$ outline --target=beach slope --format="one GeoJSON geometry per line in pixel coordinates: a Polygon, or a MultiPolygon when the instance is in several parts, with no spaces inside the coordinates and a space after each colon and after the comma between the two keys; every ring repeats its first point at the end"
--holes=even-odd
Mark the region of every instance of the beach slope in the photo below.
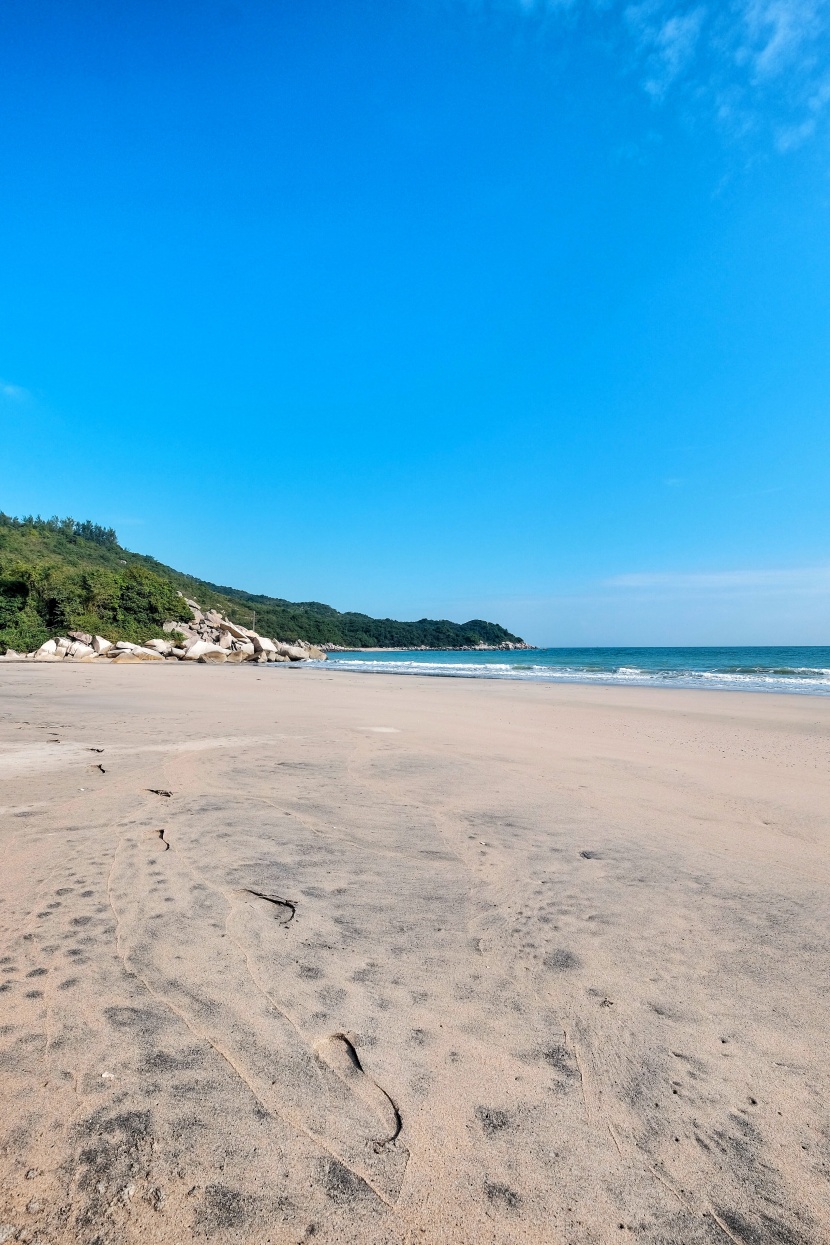
{"type": "Polygon", "coordinates": [[[830,1239],[827,1030],[830,699],[422,678],[257,667],[9,665],[3,668],[0,731],[0,1239],[96,1245],[144,1242],[516,1242],[592,1245],[608,1241],[820,1245],[830,1239]]]}

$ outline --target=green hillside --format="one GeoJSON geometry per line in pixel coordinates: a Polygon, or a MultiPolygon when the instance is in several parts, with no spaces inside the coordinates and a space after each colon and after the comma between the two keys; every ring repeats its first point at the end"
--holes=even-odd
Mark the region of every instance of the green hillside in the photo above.
{"type": "Polygon", "coordinates": [[[425,619],[414,622],[377,619],[355,612],[342,613],[318,602],[296,603],[214,584],[179,572],[148,556],[129,552],[119,545],[115,531],[89,522],[78,523],[70,519],[13,518],[0,512],[0,650],[31,651],[52,636],[78,630],[141,643],[158,634],[164,620],[191,617],[179,593],[196,600],[204,608],[215,608],[240,625],[252,627],[255,612],[257,631],[266,636],[354,647],[414,647],[451,648],[479,644],[521,643],[520,639],[497,624],[475,619],[462,624],[425,619]]]}

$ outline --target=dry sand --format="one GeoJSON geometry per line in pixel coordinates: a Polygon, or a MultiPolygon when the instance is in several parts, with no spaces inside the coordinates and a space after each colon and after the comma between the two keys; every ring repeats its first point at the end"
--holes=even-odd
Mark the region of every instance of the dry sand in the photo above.
{"type": "Polygon", "coordinates": [[[2,851],[0,901],[0,1241],[75,1243],[292,1242],[648,1242],[824,1245],[830,1238],[828,1118],[828,699],[427,679],[292,669],[9,665],[0,671],[2,851]]]}

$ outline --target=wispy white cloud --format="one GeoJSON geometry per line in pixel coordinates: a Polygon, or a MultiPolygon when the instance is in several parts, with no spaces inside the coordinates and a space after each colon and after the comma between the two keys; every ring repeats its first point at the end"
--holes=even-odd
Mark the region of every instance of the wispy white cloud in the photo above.
{"type": "Polygon", "coordinates": [[[701,6],[686,12],[666,12],[662,5],[647,2],[629,6],[624,13],[626,23],[645,59],[644,87],[648,94],[660,100],[672,85],[693,64],[706,14],[705,8],[701,6]]]}
{"type": "Polygon", "coordinates": [[[614,49],[624,65],[636,73],[643,90],[658,104],[681,94],[687,107],[705,111],[734,138],[758,132],[781,153],[792,151],[816,135],[830,114],[830,0],[677,0],[465,0],[468,7],[481,13],[512,13],[524,22],[544,22],[546,29],[556,28],[558,18],[568,18],[561,28],[573,29],[576,24],[601,31],[603,44],[614,49]]]}
{"type": "Polygon", "coordinates": [[[693,592],[719,592],[755,590],[819,593],[830,591],[830,566],[823,567],[739,570],[704,572],[645,572],[616,575],[604,581],[604,587],[623,589],[693,592]]]}
{"type": "Polygon", "coordinates": [[[0,399],[4,399],[12,402],[21,402],[25,401],[31,396],[25,388],[0,379],[0,399]]]}
{"type": "Polygon", "coordinates": [[[804,68],[805,60],[812,61],[816,44],[826,32],[828,18],[827,5],[821,0],[747,0],[739,10],[745,37],[738,49],[737,60],[749,65],[756,81],[776,77],[791,67],[804,68]]]}

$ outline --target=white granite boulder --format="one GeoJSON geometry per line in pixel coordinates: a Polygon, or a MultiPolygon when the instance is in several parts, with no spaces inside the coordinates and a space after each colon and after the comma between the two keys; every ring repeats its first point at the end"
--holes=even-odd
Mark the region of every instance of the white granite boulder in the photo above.
{"type": "Polygon", "coordinates": [[[75,659],[83,658],[90,655],[94,655],[94,649],[88,644],[77,640],[73,642],[68,651],[68,657],[75,659]]]}
{"type": "Polygon", "coordinates": [[[104,654],[109,660],[116,660],[124,654],[130,654],[140,661],[152,660],[162,660],[162,654],[154,650],[125,641],[119,641],[104,654]]]}
{"type": "Polygon", "coordinates": [[[247,629],[232,622],[226,619],[221,619],[218,624],[220,630],[226,632],[235,639],[243,640],[248,638],[249,634],[247,629]]]}
{"type": "Polygon", "coordinates": [[[278,646],[277,651],[284,657],[286,657],[292,661],[298,661],[308,659],[308,652],[303,648],[297,645],[286,644],[281,642],[278,646]]]}
{"type": "Polygon", "coordinates": [[[212,652],[220,653],[225,656],[224,650],[208,641],[200,639],[190,642],[185,649],[184,656],[184,660],[193,661],[197,661],[206,654],[212,652]]]}
{"type": "Polygon", "coordinates": [[[106,657],[111,660],[115,660],[119,657],[126,653],[130,654],[140,661],[150,661],[163,660],[163,655],[154,650],[126,642],[123,642],[123,646],[117,645],[106,653],[106,657]]]}
{"type": "Polygon", "coordinates": [[[159,638],[154,638],[147,641],[144,647],[148,649],[154,650],[165,656],[169,655],[172,652],[173,646],[171,641],[159,638]]]}
{"type": "Polygon", "coordinates": [[[106,652],[113,647],[112,642],[96,634],[92,640],[91,645],[93,649],[96,653],[101,654],[106,652]]]}
{"type": "Polygon", "coordinates": [[[260,636],[252,631],[249,636],[257,653],[263,652],[265,653],[278,651],[276,646],[272,640],[268,638],[260,636]]]}
{"type": "Polygon", "coordinates": [[[189,630],[189,624],[179,620],[166,620],[162,626],[162,631],[165,633],[176,632],[187,633],[189,630]]]}

